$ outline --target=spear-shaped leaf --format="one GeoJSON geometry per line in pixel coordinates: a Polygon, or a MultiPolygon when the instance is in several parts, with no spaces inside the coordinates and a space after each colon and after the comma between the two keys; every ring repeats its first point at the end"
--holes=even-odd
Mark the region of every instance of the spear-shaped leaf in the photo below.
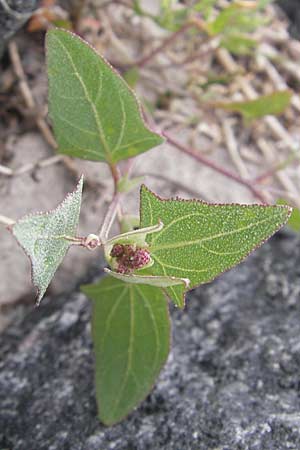
{"type": "Polygon", "coordinates": [[[40,302],[58,267],[71,244],[70,238],[75,237],[79,219],[83,181],[82,176],[75,191],[69,194],[65,199],[55,210],[43,213],[32,214],[24,217],[17,221],[12,227],[12,232],[30,259],[32,267],[32,281],[38,291],[37,303],[40,302]]]}
{"type": "Polygon", "coordinates": [[[111,425],[121,420],[139,403],[144,399],[151,389],[168,355],[170,342],[170,324],[166,299],[160,289],[152,286],[128,284],[108,276],[98,284],[83,286],[81,290],[93,300],[92,331],[96,362],[96,391],[100,420],[107,425],[111,425]]]}
{"type": "Polygon", "coordinates": [[[262,117],[268,115],[277,115],[282,114],[289,105],[291,101],[292,95],[292,91],[288,90],[284,90],[282,91],[278,91],[271,94],[263,95],[255,99],[243,101],[231,102],[218,102],[214,103],[214,106],[230,111],[235,111],[243,115],[246,120],[250,120],[262,117]]]}
{"type": "Polygon", "coordinates": [[[47,32],[47,52],[49,87],[49,111],[53,124],[59,152],[84,159],[100,161],[105,161],[111,164],[123,159],[129,158],[145,151],[162,143],[163,139],[147,127],[142,118],[140,108],[135,96],[120,75],[90,46],[76,35],[61,29],[54,29],[47,32]]]}
{"type": "MultiPolygon", "coordinates": [[[[223,272],[236,265],[280,228],[288,219],[291,213],[291,208],[284,206],[248,205],[230,204],[210,204],[195,200],[183,200],[177,199],[165,200],[158,197],[144,186],[141,188],[141,227],[148,227],[160,221],[164,222],[164,227],[158,232],[147,236],[148,249],[155,263],[147,270],[150,274],[158,276],[171,276],[190,279],[190,288],[210,281],[223,272]]],[[[182,306],[184,290],[180,285],[165,288],[170,297],[175,299],[178,305],[178,296],[181,296],[182,306]]]]}

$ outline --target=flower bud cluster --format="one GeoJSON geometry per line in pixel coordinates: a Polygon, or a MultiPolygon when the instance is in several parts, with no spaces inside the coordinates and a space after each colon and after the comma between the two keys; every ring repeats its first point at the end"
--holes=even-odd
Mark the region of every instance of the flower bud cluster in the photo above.
{"type": "Polygon", "coordinates": [[[141,269],[150,262],[150,255],[149,251],[143,248],[137,247],[135,245],[127,244],[114,244],[109,256],[116,258],[117,264],[116,270],[118,273],[127,274],[131,273],[134,270],[141,269]]]}

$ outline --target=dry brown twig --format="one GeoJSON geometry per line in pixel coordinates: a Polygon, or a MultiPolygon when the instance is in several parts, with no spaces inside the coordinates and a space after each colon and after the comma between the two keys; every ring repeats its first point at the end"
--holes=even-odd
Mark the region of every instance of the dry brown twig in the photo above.
{"type": "MultiPolygon", "coordinates": [[[[43,115],[39,113],[36,102],[29,86],[26,75],[24,71],[17,45],[15,41],[11,41],[8,45],[9,54],[14,71],[19,83],[20,91],[26,106],[35,118],[36,124],[42,135],[50,147],[55,150],[57,149],[57,143],[43,115]]],[[[24,174],[33,171],[37,169],[49,167],[50,165],[62,162],[73,176],[79,178],[80,174],[74,162],[69,156],[59,155],[27,165],[15,170],[13,170],[4,166],[0,166],[0,171],[3,175],[12,176],[24,174]]],[[[86,178],[86,185],[87,185],[93,188],[97,187],[96,183],[86,178]]],[[[97,185],[103,187],[100,181],[97,185]]]]}
{"type": "Polygon", "coordinates": [[[239,152],[238,143],[234,133],[233,127],[233,123],[231,119],[225,119],[222,125],[225,141],[231,158],[241,177],[245,178],[249,178],[249,172],[246,165],[243,161],[239,152]]]}

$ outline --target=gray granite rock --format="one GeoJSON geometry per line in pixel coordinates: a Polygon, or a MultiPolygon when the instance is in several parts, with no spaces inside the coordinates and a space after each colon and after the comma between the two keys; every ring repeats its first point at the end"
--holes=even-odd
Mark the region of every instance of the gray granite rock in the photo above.
{"type": "Polygon", "coordinates": [[[5,44],[8,39],[15,34],[18,29],[28,20],[32,13],[38,6],[41,0],[1,0],[0,3],[0,56],[1,58],[4,48],[5,44]]]}
{"type": "Polygon", "coordinates": [[[289,29],[292,36],[297,39],[300,39],[300,0],[277,0],[278,5],[283,9],[290,21],[290,25],[289,29]]]}
{"type": "Polygon", "coordinates": [[[89,301],[78,292],[62,297],[47,299],[39,309],[31,311],[25,319],[11,326],[1,340],[0,365],[0,449],[16,450],[267,450],[300,450],[300,265],[299,238],[284,234],[279,234],[241,264],[211,284],[191,292],[185,312],[172,309],[173,327],[173,350],[155,388],[145,401],[123,422],[108,429],[98,423],[93,382],[93,361],[89,322],[90,312],[89,301]]]}

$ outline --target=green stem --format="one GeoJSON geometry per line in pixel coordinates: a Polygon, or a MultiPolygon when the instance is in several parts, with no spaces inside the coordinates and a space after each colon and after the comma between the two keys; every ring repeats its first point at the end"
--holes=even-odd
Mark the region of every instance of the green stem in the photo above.
{"type": "Polygon", "coordinates": [[[109,165],[111,172],[114,184],[114,194],[116,195],[118,192],[118,184],[120,177],[120,173],[118,167],[114,164],[112,163],[109,165]]]}
{"type": "Polygon", "coordinates": [[[101,242],[104,243],[106,242],[111,228],[116,217],[119,207],[119,203],[121,194],[117,192],[114,196],[112,201],[108,209],[102,224],[101,229],[99,233],[99,237],[101,242]]]}

